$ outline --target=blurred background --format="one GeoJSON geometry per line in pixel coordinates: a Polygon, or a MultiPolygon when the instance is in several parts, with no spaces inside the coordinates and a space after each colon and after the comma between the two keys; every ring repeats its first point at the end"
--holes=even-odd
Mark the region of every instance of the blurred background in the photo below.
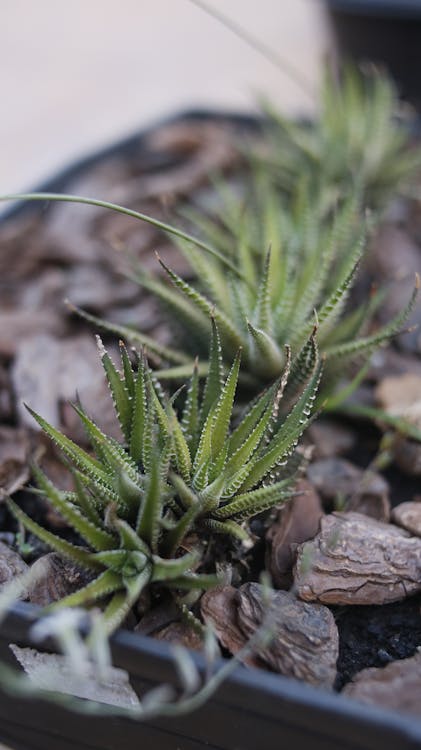
{"type": "MultiPolygon", "coordinates": [[[[203,106],[239,110],[255,109],[256,93],[266,94],[286,112],[304,114],[312,111],[312,101],[296,84],[215,20],[187,0],[84,0],[36,0],[0,0],[0,89],[3,101],[0,123],[0,193],[30,187],[73,159],[183,108],[203,106]]],[[[209,0],[209,5],[241,23],[303,74],[316,93],[322,58],[331,45],[324,4],[315,0],[209,0]]]]}

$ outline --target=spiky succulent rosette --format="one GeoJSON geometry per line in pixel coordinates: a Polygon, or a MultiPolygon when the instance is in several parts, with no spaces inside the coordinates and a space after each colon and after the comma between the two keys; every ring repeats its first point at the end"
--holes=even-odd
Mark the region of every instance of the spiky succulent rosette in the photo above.
{"type": "MultiPolygon", "coordinates": [[[[405,308],[387,324],[369,333],[373,315],[382,298],[381,291],[350,310],[346,307],[366,246],[366,225],[356,193],[339,207],[334,220],[322,218],[323,208],[304,182],[298,190],[293,208],[283,203],[268,180],[263,178],[255,183],[250,203],[226,198],[224,211],[206,220],[198,213],[193,217],[200,236],[218,248],[219,254],[240,270],[242,274],[235,276],[217,256],[204,253],[190,243],[177,241],[195,274],[195,282],[188,283],[159,259],[171,284],[138,268],[133,276],[141,285],[157,296],[180,324],[184,350],[162,352],[156,348],[156,354],[175,365],[163,374],[164,378],[184,376],[192,364],[183,367],[180,353],[187,364],[192,345],[200,351],[204,370],[207,355],[201,345],[208,332],[210,311],[214,316],[220,329],[227,366],[238,348],[242,347],[242,377],[251,387],[257,390],[278,376],[285,365],[285,345],[291,346],[294,374],[300,373],[307,356],[307,340],[317,318],[319,348],[326,359],[319,401],[326,401],[334,395],[338,380],[346,378],[355,363],[360,366],[374,350],[400,331],[415,302],[417,288],[405,308]]],[[[140,334],[118,329],[129,338],[140,334]]]]}
{"type": "Polygon", "coordinates": [[[180,415],[175,404],[182,398],[180,391],[170,400],[153,376],[142,353],[134,367],[122,344],[120,373],[101,344],[101,357],[124,439],[121,444],[103,433],[78,404],[75,408],[90,440],[92,451],[84,450],[37,414],[31,411],[38,424],[63,452],[74,478],[75,492],[58,490],[38,468],[34,469],[39,491],[85,542],[79,546],[57,536],[34,521],[11,500],[7,502],[11,511],[27,528],[58,553],[92,572],[92,581],[85,587],[61,600],[58,606],[79,606],[106,599],[105,617],[110,632],[121,623],[145,587],[155,583],[174,590],[203,589],[216,583],[215,576],[201,573],[201,555],[208,539],[219,534],[243,541],[250,539],[246,523],[251,517],[285,501],[291,496],[294,474],[297,469],[296,445],[309,420],[320,376],[320,366],[314,335],[308,341],[308,365],[301,393],[290,413],[283,421],[279,417],[279,403],[287,382],[288,370],[252,404],[245,416],[232,428],[232,418],[241,354],[237,353],[228,375],[224,380],[218,328],[213,322],[208,374],[202,393],[196,368],[192,374],[180,415]]]}
{"type": "Polygon", "coordinates": [[[350,187],[357,184],[362,188],[364,205],[373,209],[383,208],[399,189],[409,185],[421,170],[421,150],[413,147],[412,130],[416,114],[401,103],[395,86],[385,74],[373,68],[362,71],[351,65],[345,65],[338,76],[327,69],[321,90],[319,113],[311,123],[286,118],[268,103],[263,105],[269,120],[267,133],[271,146],[264,168],[271,174],[278,187],[288,196],[293,195],[298,180],[305,176],[314,195],[322,193],[324,202],[330,203],[349,194],[350,187]]]}

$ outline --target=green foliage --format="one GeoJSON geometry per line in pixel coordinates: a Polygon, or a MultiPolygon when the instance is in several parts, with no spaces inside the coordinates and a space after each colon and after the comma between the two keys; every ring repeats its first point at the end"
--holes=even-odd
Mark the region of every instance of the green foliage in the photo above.
{"type": "MultiPolygon", "coordinates": [[[[340,205],[333,220],[326,220],[318,195],[313,195],[305,180],[297,189],[293,204],[284,202],[265,176],[257,174],[250,193],[243,202],[224,192],[224,211],[216,217],[204,218],[196,212],[188,214],[196,227],[234,265],[241,268],[244,278],[236,278],[213,256],[205,255],[189,243],[179,242],[180,248],[197,276],[194,285],[189,284],[160,261],[173,288],[138,267],[133,278],[159,298],[181,323],[186,356],[192,343],[203,356],[202,342],[208,331],[210,310],[217,321],[227,359],[231,360],[240,345],[243,351],[242,370],[244,381],[255,389],[279,376],[285,364],[285,345],[292,347],[293,364],[288,393],[305,378],[310,337],[316,324],[320,349],[326,360],[320,396],[321,402],[333,396],[336,384],[353,362],[359,362],[400,330],[415,301],[416,289],[407,307],[387,325],[367,335],[368,326],[381,297],[381,293],[349,312],[346,305],[366,243],[366,223],[362,218],[357,192],[340,205]]],[[[163,372],[164,377],[179,376],[180,369],[163,372]]]]}
{"type": "Polygon", "coordinates": [[[414,177],[421,167],[421,151],[410,146],[411,119],[400,104],[394,85],[385,75],[374,70],[362,72],[350,65],[345,67],[339,77],[327,70],[322,88],[319,116],[311,123],[293,121],[282,116],[269,104],[264,105],[270,124],[267,131],[272,144],[266,167],[272,174],[279,187],[289,195],[293,193],[297,181],[306,174],[313,194],[322,194],[326,203],[345,197],[354,184],[363,187],[364,205],[374,208],[382,208],[403,183],[414,177]]]}
{"type": "Polygon", "coordinates": [[[145,587],[155,584],[177,591],[203,589],[216,583],[215,576],[200,572],[201,558],[207,539],[219,533],[244,542],[250,539],[245,522],[251,517],[284,501],[291,496],[291,485],[300,460],[293,452],[309,420],[320,376],[320,366],[314,335],[309,340],[307,376],[298,399],[286,419],[279,419],[279,401],[286,386],[288,370],[252,404],[243,418],[232,428],[232,416],[241,355],[238,351],[226,379],[223,375],[220,338],[217,324],[213,321],[208,373],[202,394],[196,368],[189,383],[180,415],[175,405],[181,397],[180,391],[170,400],[153,376],[142,352],[134,368],[125,347],[121,345],[121,373],[100,343],[101,358],[124,439],[123,445],[104,434],[79,405],[74,407],[85,429],[92,451],[85,451],[30,409],[39,425],[61,450],[74,476],[75,492],[59,491],[37,467],[33,468],[39,490],[81,538],[83,545],[74,544],[41,527],[10,499],[7,505],[24,526],[61,555],[91,571],[92,579],[85,587],[61,600],[60,606],[80,606],[104,599],[108,600],[104,615],[109,632],[121,623],[145,587]]]}

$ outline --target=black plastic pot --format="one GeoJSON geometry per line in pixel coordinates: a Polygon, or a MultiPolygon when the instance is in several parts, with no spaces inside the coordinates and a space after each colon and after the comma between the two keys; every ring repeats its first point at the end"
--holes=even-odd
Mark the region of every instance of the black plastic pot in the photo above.
{"type": "MultiPolygon", "coordinates": [[[[261,670],[239,667],[205,706],[188,716],[142,723],[123,718],[108,718],[80,715],[42,699],[36,699],[0,693],[0,741],[18,750],[159,750],[277,750],[282,747],[297,750],[406,750],[421,747],[421,720],[393,712],[365,706],[339,695],[261,670]]],[[[140,693],[144,688],[164,683],[178,684],[168,644],[121,630],[112,638],[113,664],[129,672],[132,687],[140,693]]],[[[146,137],[153,128],[100,152],[67,169],[46,184],[36,187],[40,191],[64,191],[70,181],[101,160],[117,154],[141,154],[146,169],[157,170],[165,165],[145,149],[146,137]]],[[[36,608],[19,602],[0,626],[0,660],[17,666],[8,644],[13,643],[21,647],[32,646],[28,631],[36,615],[36,608]]],[[[205,120],[234,123],[246,130],[260,127],[254,118],[198,112],[189,112],[171,120],[205,120]]],[[[44,210],[40,204],[22,204],[3,214],[3,221],[19,212],[44,210]]],[[[199,655],[193,655],[199,667],[204,663],[199,655]]]]}
{"type": "MultiPolygon", "coordinates": [[[[140,723],[128,719],[95,717],[76,715],[64,708],[51,705],[48,701],[1,695],[0,710],[0,740],[19,750],[132,750],[137,747],[152,750],[275,750],[290,748],[297,750],[404,750],[421,747],[421,721],[374,708],[368,708],[348,699],[260,670],[240,667],[210,701],[198,711],[184,717],[140,723]]],[[[166,682],[177,684],[169,648],[167,644],[121,630],[113,640],[114,663],[129,672],[134,690],[166,682]]],[[[34,608],[21,604],[14,609],[0,629],[0,656],[4,658],[10,642],[23,646],[29,644],[28,629],[34,617],[34,608]]],[[[198,666],[202,663],[200,656],[195,656],[198,666]]]]}
{"type": "Polygon", "coordinates": [[[396,81],[403,98],[421,108],[421,0],[326,0],[340,56],[345,59],[351,59],[361,62],[371,61],[384,64],[396,81]]]}

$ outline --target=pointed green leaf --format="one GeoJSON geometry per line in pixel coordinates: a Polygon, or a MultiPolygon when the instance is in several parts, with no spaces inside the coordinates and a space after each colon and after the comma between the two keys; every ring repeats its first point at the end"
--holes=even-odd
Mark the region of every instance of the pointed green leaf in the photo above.
{"type": "Polygon", "coordinates": [[[248,320],[247,324],[253,343],[251,348],[253,353],[252,354],[253,367],[267,382],[280,374],[284,364],[284,357],[275,340],[267,333],[263,330],[255,327],[248,320]]]}
{"type": "Polygon", "coordinates": [[[98,569],[98,565],[90,552],[80,547],[74,545],[42,527],[32,519],[13,501],[9,498],[6,502],[9,510],[27,529],[43,542],[59,554],[59,555],[71,560],[77,564],[89,569],[98,569]]]}
{"type": "Polygon", "coordinates": [[[261,487],[255,490],[241,494],[236,496],[234,500],[225,504],[213,512],[212,516],[218,520],[233,519],[236,521],[248,519],[268,509],[273,508],[280,503],[290,499],[292,494],[290,489],[291,483],[290,478],[276,483],[261,487]]]}
{"type": "Polygon", "coordinates": [[[97,336],[97,340],[103,367],[105,371],[108,383],[112,396],[116,413],[123,433],[127,441],[130,439],[130,433],[132,414],[132,410],[129,391],[127,390],[126,386],[110,357],[106,351],[99,336],[97,336]]]}
{"type": "Polygon", "coordinates": [[[143,501],[139,511],[137,522],[136,531],[140,538],[144,540],[150,546],[152,550],[156,549],[157,540],[159,532],[159,522],[162,512],[160,465],[159,457],[155,456],[152,461],[150,472],[147,481],[143,501]]]}
{"type": "Polygon", "coordinates": [[[97,526],[82,514],[79,508],[66,500],[63,493],[58,490],[38,467],[34,466],[33,471],[36,480],[39,487],[46,496],[53,507],[94,550],[102,550],[111,549],[115,543],[114,537],[109,533],[103,529],[97,526]]]}
{"type": "Polygon", "coordinates": [[[156,555],[153,556],[153,565],[152,582],[172,580],[181,576],[192,569],[198,562],[199,557],[197,553],[189,553],[175,559],[165,559],[161,558],[156,555]]]}
{"type": "Polygon", "coordinates": [[[122,588],[123,587],[121,576],[110,570],[106,570],[96,578],[84,587],[54,603],[54,609],[60,608],[61,609],[68,607],[77,607],[92,603],[122,588]]]}
{"type": "Polygon", "coordinates": [[[251,539],[250,536],[244,528],[234,521],[230,520],[221,521],[213,519],[205,519],[201,522],[204,528],[214,534],[222,534],[231,536],[243,542],[250,543],[251,539]]]}

